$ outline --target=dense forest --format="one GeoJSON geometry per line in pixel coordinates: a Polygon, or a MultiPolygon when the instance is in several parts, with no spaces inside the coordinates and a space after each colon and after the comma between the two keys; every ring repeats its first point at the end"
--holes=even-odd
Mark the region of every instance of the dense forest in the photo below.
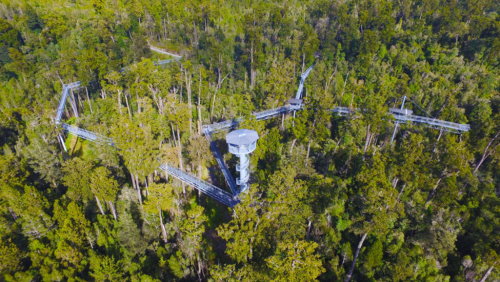
{"type": "MultiPolygon", "coordinates": [[[[9,281],[122,281],[239,281],[499,281],[500,235],[500,151],[499,81],[500,29],[499,1],[486,0],[291,0],[287,1],[157,0],[0,0],[0,280],[9,281]],[[201,130],[202,125],[237,117],[245,118],[239,127],[256,130],[260,137],[251,159],[252,178],[249,190],[240,195],[241,203],[233,208],[226,207],[157,169],[163,162],[227,189],[201,130]],[[400,124],[394,142],[390,142],[395,124],[387,109],[401,106],[403,96],[408,97],[405,107],[417,114],[472,126],[470,132],[455,134],[413,124],[400,124]],[[111,137],[117,146],[89,142],[64,133],[53,121],[64,84],[81,81],[64,113],[65,122],[111,137]],[[254,120],[250,113],[283,105],[296,91],[301,73],[314,62],[315,66],[305,84],[304,109],[292,115],[261,121],[254,120]],[[160,66],[153,62],[170,58],[150,50],[150,44],[183,56],[181,60],[160,66]],[[330,110],[337,106],[365,109],[350,118],[335,116],[330,110]]],[[[214,137],[233,171],[238,158],[228,153],[223,132],[214,137]]]]}

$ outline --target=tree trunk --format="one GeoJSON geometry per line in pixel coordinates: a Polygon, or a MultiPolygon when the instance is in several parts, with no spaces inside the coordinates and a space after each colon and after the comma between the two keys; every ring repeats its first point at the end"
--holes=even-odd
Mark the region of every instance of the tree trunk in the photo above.
{"type": "Polygon", "coordinates": [[[160,225],[162,234],[162,238],[164,242],[164,243],[168,243],[168,239],[167,234],[163,221],[162,216],[162,212],[160,208],[159,211],[160,225]]]}
{"type": "Polygon", "coordinates": [[[89,95],[87,87],[85,87],[87,101],[88,101],[90,112],[93,113],[93,111],[90,98],[89,99],[89,95]]]}
{"type": "Polygon", "coordinates": [[[500,133],[500,132],[497,132],[497,133],[489,142],[486,147],[480,160],[476,166],[474,170],[474,173],[476,173],[479,168],[489,155],[491,155],[492,151],[494,151],[496,146],[496,145],[494,146],[492,150],[489,150],[490,147],[495,141],[498,137],[500,133]]]}
{"type": "Polygon", "coordinates": [[[294,147],[297,140],[298,139],[293,139],[292,142],[290,149],[290,155],[293,151],[294,147]]]}
{"type": "Polygon", "coordinates": [[[366,238],[368,233],[364,233],[362,237],[358,244],[357,250],[356,250],[351,267],[344,281],[344,282],[348,282],[351,280],[353,272],[354,272],[356,261],[360,251],[366,238]]]}
{"type": "Polygon", "coordinates": [[[63,137],[60,135],[58,135],[58,139],[64,151],[67,152],[67,149],[65,145],[63,137]]]}
{"type": "Polygon", "coordinates": [[[130,173],[131,178],[133,187],[136,191],[137,189],[137,187],[136,186],[134,177],[132,173],[130,173]]]}
{"type": "Polygon", "coordinates": [[[121,116],[122,114],[121,96],[121,92],[119,89],[118,91],[118,96],[117,94],[118,102],[117,100],[118,105],[118,109],[121,116]]]}
{"type": "Polygon", "coordinates": [[[309,239],[310,233],[312,226],[312,222],[309,218],[308,223],[307,231],[306,235],[306,239],[309,239]]]}
{"type": "Polygon", "coordinates": [[[184,70],[185,81],[186,85],[186,89],[188,101],[189,117],[189,128],[190,136],[192,133],[192,88],[192,78],[190,73],[186,70],[184,70]]]}
{"type": "Polygon", "coordinates": [[[105,214],[104,212],[101,204],[100,201],[96,195],[95,198],[95,199],[98,207],[101,214],[103,215],[105,214]]]}
{"type": "Polygon", "coordinates": [[[91,249],[93,249],[93,243],[90,237],[88,235],[86,236],[90,246],[91,246],[91,249]]]}
{"type": "Polygon", "coordinates": [[[114,203],[112,201],[108,201],[108,205],[110,209],[115,220],[117,220],[117,216],[115,206],[114,208],[114,203]]]}
{"type": "Polygon", "coordinates": [[[485,282],[487,278],[488,278],[492,271],[494,267],[495,266],[490,266],[492,267],[489,267],[487,271],[483,276],[480,281],[481,282],[485,282]]]}
{"type": "Polygon", "coordinates": [[[129,115],[130,118],[132,118],[132,114],[130,106],[128,99],[128,95],[127,94],[123,95],[125,96],[125,100],[126,102],[127,108],[129,115]]]}
{"type": "Polygon", "coordinates": [[[306,160],[309,159],[310,151],[310,149],[312,141],[309,141],[307,147],[306,160]]]}
{"type": "Polygon", "coordinates": [[[70,102],[73,112],[76,117],[79,117],[78,110],[75,97],[73,91],[71,90],[69,90],[71,95],[70,94],[71,99],[70,97],[70,102]]]}
{"type": "Polygon", "coordinates": [[[363,152],[366,153],[367,150],[369,145],[370,145],[371,134],[370,131],[370,125],[368,125],[367,128],[366,139],[364,148],[363,152]]]}
{"type": "Polygon", "coordinates": [[[425,204],[427,205],[432,199],[434,196],[438,187],[444,176],[440,178],[439,178],[435,185],[433,189],[429,194],[428,199],[427,199],[425,204]]]}
{"type": "Polygon", "coordinates": [[[254,69],[254,43],[252,40],[251,44],[250,57],[250,89],[253,89],[255,85],[255,77],[256,77],[254,69]]]}
{"type": "Polygon", "coordinates": [[[198,118],[198,132],[201,136],[202,132],[202,126],[201,107],[201,84],[202,80],[201,73],[201,68],[199,71],[199,84],[197,104],[198,118]]]}
{"type": "Polygon", "coordinates": [[[131,175],[133,183],[133,184],[137,192],[138,198],[140,205],[142,205],[142,196],[139,183],[137,179],[137,176],[136,176],[132,174],[131,175]]]}
{"type": "Polygon", "coordinates": [[[149,192],[148,187],[149,189],[149,183],[147,178],[146,177],[144,181],[145,187],[145,195],[148,196],[149,196],[149,192]]]}
{"type": "Polygon", "coordinates": [[[135,176],[135,179],[138,190],[137,192],[138,192],[139,199],[141,206],[142,204],[142,192],[140,188],[140,183],[138,175],[137,174],[133,176],[135,176]]]}
{"type": "MultiPolygon", "coordinates": [[[[180,132],[178,126],[177,129],[177,135],[179,150],[178,149],[179,165],[181,170],[184,170],[183,160],[182,155],[182,148],[180,136],[180,132]]],[[[181,182],[182,187],[184,196],[186,194],[185,183],[183,182],[181,182]]]]}

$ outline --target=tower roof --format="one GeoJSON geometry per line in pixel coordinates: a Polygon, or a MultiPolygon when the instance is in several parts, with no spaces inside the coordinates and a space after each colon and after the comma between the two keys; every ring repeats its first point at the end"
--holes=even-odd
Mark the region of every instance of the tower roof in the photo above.
{"type": "Polygon", "coordinates": [[[226,142],[229,144],[233,144],[238,146],[243,145],[248,145],[253,143],[256,142],[259,137],[258,136],[257,132],[253,130],[243,129],[239,129],[233,131],[226,135],[226,142]]]}

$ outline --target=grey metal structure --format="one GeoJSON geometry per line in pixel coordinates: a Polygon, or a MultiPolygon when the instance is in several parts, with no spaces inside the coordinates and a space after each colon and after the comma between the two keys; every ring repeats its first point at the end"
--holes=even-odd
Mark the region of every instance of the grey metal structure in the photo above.
{"type": "Polygon", "coordinates": [[[60,100],[55,119],[55,123],[59,125],[64,109],[67,98],[68,95],[71,90],[80,86],[80,82],[79,81],[67,84],[63,84],[62,95],[61,99],[60,100]]]}
{"type": "Polygon", "coordinates": [[[245,129],[239,129],[229,133],[226,137],[226,141],[228,145],[229,152],[238,156],[239,158],[239,163],[235,169],[240,172],[240,177],[236,182],[239,186],[239,193],[246,191],[248,189],[249,171],[249,160],[248,155],[254,151],[256,147],[256,143],[259,137],[256,131],[245,129]]]}
{"type": "Polygon", "coordinates": [[[223,204],[230,207],[233,207],[240,202],[236,197],[212,184],[206,182],[184,172],[179,169],[169,166],[163,163],[159,168],[167,173],[172,176],[182,181],[196,189],[200,191],[223,204]]]}
{"type": "MultiPolygon", "coordinates": [[[[302,106],[294,104],[295,105],[288,105],[268,110],[253,113],[253,114],[257,120],[265,120],[288,113],[294,111],[302,109],[302,106]]],[[[218,132],[224,130],[233,128],[237,126],[242,120],[242,118],[237,118],[228,120],[207,125],[203,125],[203,134],[218,132]]]]}
{"type": "Polygon", "coordinates": [[[301,78],[299,86],[296,93],[295,99],[301,99],[302,97],[304,87],[305,79],[308,77],[314,66],[314,64],[312,64],[305,72],[301,74],[301,78]]]}
{"type": "Polygon", "coordinates": [[[61,127],[67,132],[84,139],[87,140],[97,143],[102,143],[110,145],[114,145],[112,139],[90,131],[71,125],[62,122],[61,127]]]}
{"type": "MultiPolygon", "coordinates": [[[[156,61],[153,62],[154,65],[157,66],[168,64],[172,62],[178,61],[182,59],[182,56],[166,51],[160,48],[149,45],[150,50],[154,51],[155,52],[173,57],[173,59],[167,59],[156,61]]],[[[120,72],[124,72],[128,70],[128,67],[124,67],[120,69],[120,72]]]]}
{"type": "MultiPolygon", "coordinates": [[[[394,118],[396,122],[400,123],[404,123],[411,122],[421,124],[428,127],[441,130],[459,134],[470,130],[470,124],[462,124],[431,118],[415,115],[414,116],[412,110],[406,109],[390,108],[389,112],[394,118]]],[[[346,116],[351,115],[360,110],[358,109],[350,109],[346,107],[336,107],[331,111],[342,116],[346,116]]]]}
{"type": "Polygon", "coordinates": [[[225,163],[222,155],[218,149],[215,141],[212,140],[212,137],[211,132],[206,131],[208,132],[205,132],[205,136],[210,145],[210,148],[224,177],[226,182],[233,194],[233,195],[237,195],[238,191],[236,183],[229,169],[225,163]]]}

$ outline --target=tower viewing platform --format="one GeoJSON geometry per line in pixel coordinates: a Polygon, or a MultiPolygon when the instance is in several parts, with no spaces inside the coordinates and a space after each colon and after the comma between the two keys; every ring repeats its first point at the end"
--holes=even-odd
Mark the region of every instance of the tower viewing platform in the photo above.
{"type": "Polygon", "coordinates": [[[236,182],[239,187],[239,193],[243,192],[248,189],[249,171],[249,160],[248,155],[253,152],[256,148],[256,143],[259,137],[256,131],[245,129],[239,129],[229,133],[226,137],[226,141],[228,145],[229,152],[238,156],[239,158],[239,163],[235,169],[240,172],[240,178],[236,182]]]}

